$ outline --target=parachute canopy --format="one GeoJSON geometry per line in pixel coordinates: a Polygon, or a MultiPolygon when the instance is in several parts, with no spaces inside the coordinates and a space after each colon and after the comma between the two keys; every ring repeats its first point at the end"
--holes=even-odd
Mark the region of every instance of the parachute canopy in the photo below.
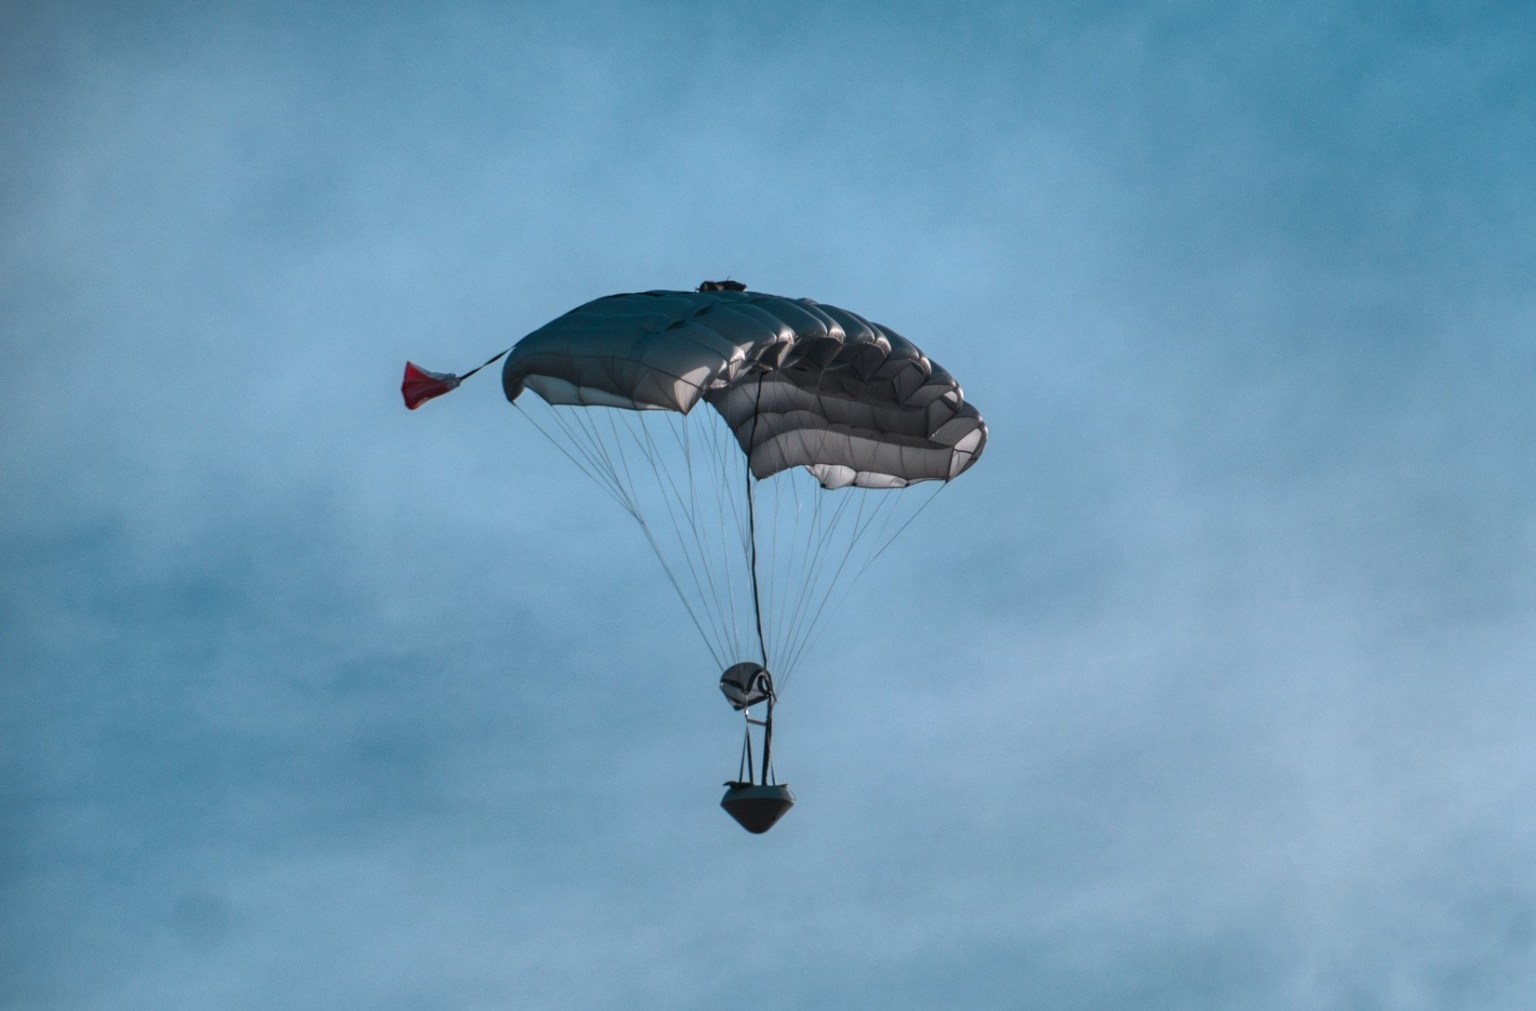
{"type": "Polygon", "coordinates": [[[503,387],[511,402],[530,388],[551,405],[596,406],[689,413],[703,400],[723,417],[758,480],[795,467],[804,467],[825,487],[901,488],[921,481],[953,479],[977,461],[985,446],[987,427],[952,376],[903,336],[844,309],[811,301],[741,290],[714,281],[693,292],[663,290],[607,296],[582,305],[529,334],[510,351],[503,368],[503,387]]]}

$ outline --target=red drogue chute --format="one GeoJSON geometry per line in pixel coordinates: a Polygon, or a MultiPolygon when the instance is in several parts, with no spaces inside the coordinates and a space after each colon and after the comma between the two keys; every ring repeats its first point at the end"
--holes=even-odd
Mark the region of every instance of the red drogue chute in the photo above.
{"type": "Polygon", "coordinates": [[[414,410],[426,401],[450,392],[460,385],[462,378],[452,373],[439,373],[426,370],[408,361],[406,364],[401,389],[405,404],[408,409],[414,410]]]}
{"type": "Polygon", "coordinates": [[[480,365],[460,375],[434,372],[422,368],[411,362],[406,363],[401,389],[406,408],[413,410],[426,401],[450,392],[477,372],[508,354],[509,348],[489,359],[480,365]]]}

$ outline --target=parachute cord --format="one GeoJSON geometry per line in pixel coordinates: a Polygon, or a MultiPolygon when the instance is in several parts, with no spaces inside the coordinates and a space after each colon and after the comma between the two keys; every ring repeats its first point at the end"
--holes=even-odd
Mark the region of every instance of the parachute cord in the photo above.
{"type": "Polygon", "coordinates": [[[748,714],[747,721],[744,725],[745,730],[742,755],[739,764],[737,782],[745,782],[749,784],[755,782],[756,774],[753,759],[750,716],[748,714]]]}
{"type": "Polygon", "coordinates": [[[770,782],[777,783],[772,771],[772,748],[773,716],[775,701],[775,696],[770,689],[767,701],[767,707],[766,718],[764,722],[764,738],[762,762],[762,785],[767,786],[770,782]]]}
{"type": "Polygon", "coordinates": [[[461,382],[467,379],[477,372],[497,361],[509,353],[512,348],[508,348],[492,357],[480,365],[464,373],[457,378],[461,382]]]}
{"type": "Polygon", "coordinates": [[[750,551],[749,566],[756,628],[762,664],[766,670],[769,666],[762,618],[758,575],[758,555],[755,531],[755,515],[751,455],[756,448],[755,437],[761,402],[763,375],[759,372],[751,430],[749,431],[748,450],[745,471],[750,551]]]}

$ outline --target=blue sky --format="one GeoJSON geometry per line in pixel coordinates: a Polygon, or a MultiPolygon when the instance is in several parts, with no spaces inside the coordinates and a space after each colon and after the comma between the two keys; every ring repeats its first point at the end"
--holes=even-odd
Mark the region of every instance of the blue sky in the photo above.
{"type": "Polygon", "coordinates": [[[765,1008],[1519,1008],[1536,988],[1536,743],[1536,467],[1531,375],[1536,374],[1536,20],[1526,4],[775,5],[772,4],[7,5],[0,20],[0,318],[10,382],[1,410],[0,1005],[7,1008],[716,1008],[743,998],[765,1008]],[[402,362],[462,370],[590,297],[722,278],[845,306],[906,333],[957,375],[993,430],[986,458],[937,500],[840,610],[781,708],[777,764],[801,803],[770,835],[748,837],[715,806],[740,730],[713,686],[717,673],[628,520],[507,408],[492,376],[409,415],[397,397],[402,362]]]}

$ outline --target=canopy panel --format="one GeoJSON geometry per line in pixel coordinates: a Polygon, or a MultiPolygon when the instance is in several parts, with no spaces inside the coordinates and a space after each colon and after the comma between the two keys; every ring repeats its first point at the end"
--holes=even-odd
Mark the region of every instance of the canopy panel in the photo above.
{"type": "Polygon", "coordinates": [[[690,412],[704,399],[725,419],[759,480],[793,467],[806,467],[824,487],[898,488],[920,481],[953,479],[981,456],[987,427],[952,376],[901,335],[838,307],[756,292],[718,291],[659,291],[613,295],[584,304],[529,334],[512,349],[502,371],[507,399],[515,401],[527,387],[551,404],[690,412]]]}

